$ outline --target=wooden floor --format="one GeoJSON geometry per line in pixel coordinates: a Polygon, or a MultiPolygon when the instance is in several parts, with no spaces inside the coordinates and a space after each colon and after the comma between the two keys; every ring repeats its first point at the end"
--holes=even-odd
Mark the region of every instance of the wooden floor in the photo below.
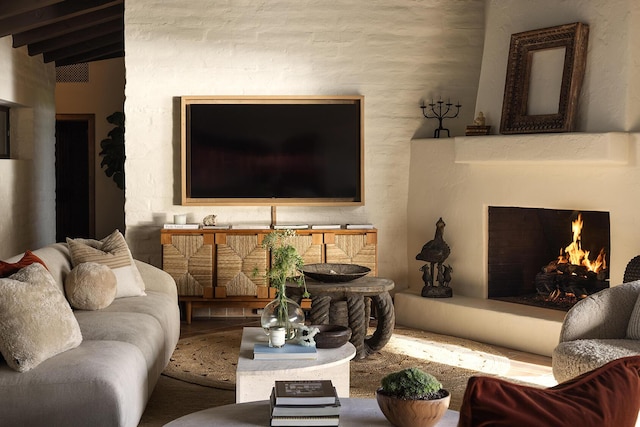
{"type": "MultiPolygon", "coordinates": [[[[508,372],[505,376],[509,378],[532,383],[547,387],[558,384],[553,377],[551,367],[551,358],[543,356],[497,346],[492,346],[506,357],[510,359],[510,368],[508,372]]],[[[181,338],[191,337],[217,331],[232,330],[249,326],[260,326],[259,319],[247,318],[194,318],[190,325],[183,321],[181,324],[181,338]]]]}

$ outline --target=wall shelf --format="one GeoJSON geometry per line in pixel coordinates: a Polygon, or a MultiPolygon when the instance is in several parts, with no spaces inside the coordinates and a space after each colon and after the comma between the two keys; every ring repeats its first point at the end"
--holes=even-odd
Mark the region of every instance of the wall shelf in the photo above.
{"type": "Polygon", "coordinates": [[[543,164],[596,165],[625,165],[629,163],[629,133],[623,132],[612,132],[608,133],[560,133],[509,135],[491,135],[453,138],[455,146],[455,163],[466,164],[543,164]]]}

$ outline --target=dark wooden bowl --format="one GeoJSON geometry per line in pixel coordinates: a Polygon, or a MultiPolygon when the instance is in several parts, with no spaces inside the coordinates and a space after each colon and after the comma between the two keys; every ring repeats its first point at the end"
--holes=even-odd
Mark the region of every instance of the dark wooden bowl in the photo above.
{"type": "Polygon", "coordinates": [[[319,263],[315,264],[310,264],[303,266],[302,271],[305,276],[315,280],[328,283],[345,282],[357,279],[364,276],[370,272],[370,268],[354,264],[324,263],[319,263]]]}
{"type": "Polygon", "coordinates": [[[311,325],[311,327],[316,327],[321,331],[313,337],[317,348],[337,348],[347,343],[351,336],[352,332],[350,328],[338,325],[311,325]]]}

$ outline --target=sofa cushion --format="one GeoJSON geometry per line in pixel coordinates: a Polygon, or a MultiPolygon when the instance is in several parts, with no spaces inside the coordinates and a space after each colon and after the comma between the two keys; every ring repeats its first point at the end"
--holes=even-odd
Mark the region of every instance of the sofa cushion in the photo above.
{"type": "Polygon", "coordinates": [[[116,229],[112,234],[99,241],[91,239],[73,239],[67,238],[67,242],[71,256],[72,264],[74,267],[83,262],[93,262],[102,264],[111,268],[115,275],[117,280],[117,289],[116,298],[145,295],[144,283],[135,264],[123,235],[116,229]]]}
{"type": "Polygon", "coordinates": [[[81,310],[98,310],[109,306],[114,300],[117,290],[117,283],[115,275],[111,269],[106,265],[90,262],[77,264],[67,276],[65,280],[65,292],[68,300],[72,307],[81,310]]]}
{"type": "Polygon", "coordinates": [[[30,251],[28,249],[24,254],[20,260],[14,263],[2,261],[0,261],[0,278],[7,277],[17,272],[21,269],[35,262],[39,263],[46,267],[45,263],[37,256],[30,251]]]}
{"type": "Polygon", "coordinates": [[[555,427],[579,425],[583,427],[599,427],[603,426],[630,427],[634,426],[640,409],[640,356],[634,356],[615,360],[597,369],[584,374],[574,379],[551,388],[545,389],[515,384],[498,378],[486,377],[470,377],[460,410],[459,427],[502,426],[536,427],[540,426],[555,427]]]}
{"type": "MultiPolygon", "coordinates": [[[[139,349],[132,344],[118,341],[93,341],[85,339],[78,347],[45,361],[37,368],[24,373],[18,373],[0,363],[0,426],[88,426],[94,427],[137,426],[150,393],[145,360],[139,349]]],[[[100,312],[81,312],[91,314],[100,312]]]]}
{"type": "Polygon", "coordinates": [[[580,340],[561,342],[553,351],[552,358],[553,372],[554,376],[558,382],[563,382],[569,380],[599,367],[615,359],[636,355],[640,355],[640,341],[636,340],[622,339],[584,339],[580,340]]]}
{"type": "Polygon", "coordinates": [[[52,276],[41,263],[33,263],[7,278],[0,279],[0,351],[10,367],[20,372],[24,372],[34,368],[47,359],[65,351],[76,347],[82,342],[82,336],[78,323],[65,297],[58,289],[52,276]]]}

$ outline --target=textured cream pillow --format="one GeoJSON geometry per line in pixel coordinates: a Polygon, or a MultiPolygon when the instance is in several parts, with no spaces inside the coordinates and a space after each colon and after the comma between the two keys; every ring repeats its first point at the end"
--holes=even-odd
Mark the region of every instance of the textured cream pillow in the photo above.
{"type": "Polygon", "coordinates": [[[112,234],[99,241],[91,239],[66,239],[70,253],[73,267],[85,262],[93,262],[105,265],[111,268],[116,277],[117,283],[117,289],[116,298],[146,295],[145,291],[145,285],[132,257],[123,235],[116,229],[112,234]]]}
{"type": "Polygon", "coordinates": [[[90,262],[87,262],[79,264],[72,269],[65,279],[64,285],[67,298],[72,307],[81,310],[98,310],[109,306],[113,301],[116,295],[117,289],[117,280],[112,270],[106,265],[90,262]]]}
{"type": "Polygon", "coordinates": [[[640,340],[640,294],[636,301],[634,308],[630,317],[629,322],[627,327],[626,338],[636,340],[640,340]]]}
{"type": "Polygon", "coordinates": [[[83,341],[80,328],[70,306],[49,272],[42,264],[33,263],[7,278],[0,279],[0,351],[10,367],[20,372],[24,372],[34,368],[47,359],[77,346],[83,341]]]}

